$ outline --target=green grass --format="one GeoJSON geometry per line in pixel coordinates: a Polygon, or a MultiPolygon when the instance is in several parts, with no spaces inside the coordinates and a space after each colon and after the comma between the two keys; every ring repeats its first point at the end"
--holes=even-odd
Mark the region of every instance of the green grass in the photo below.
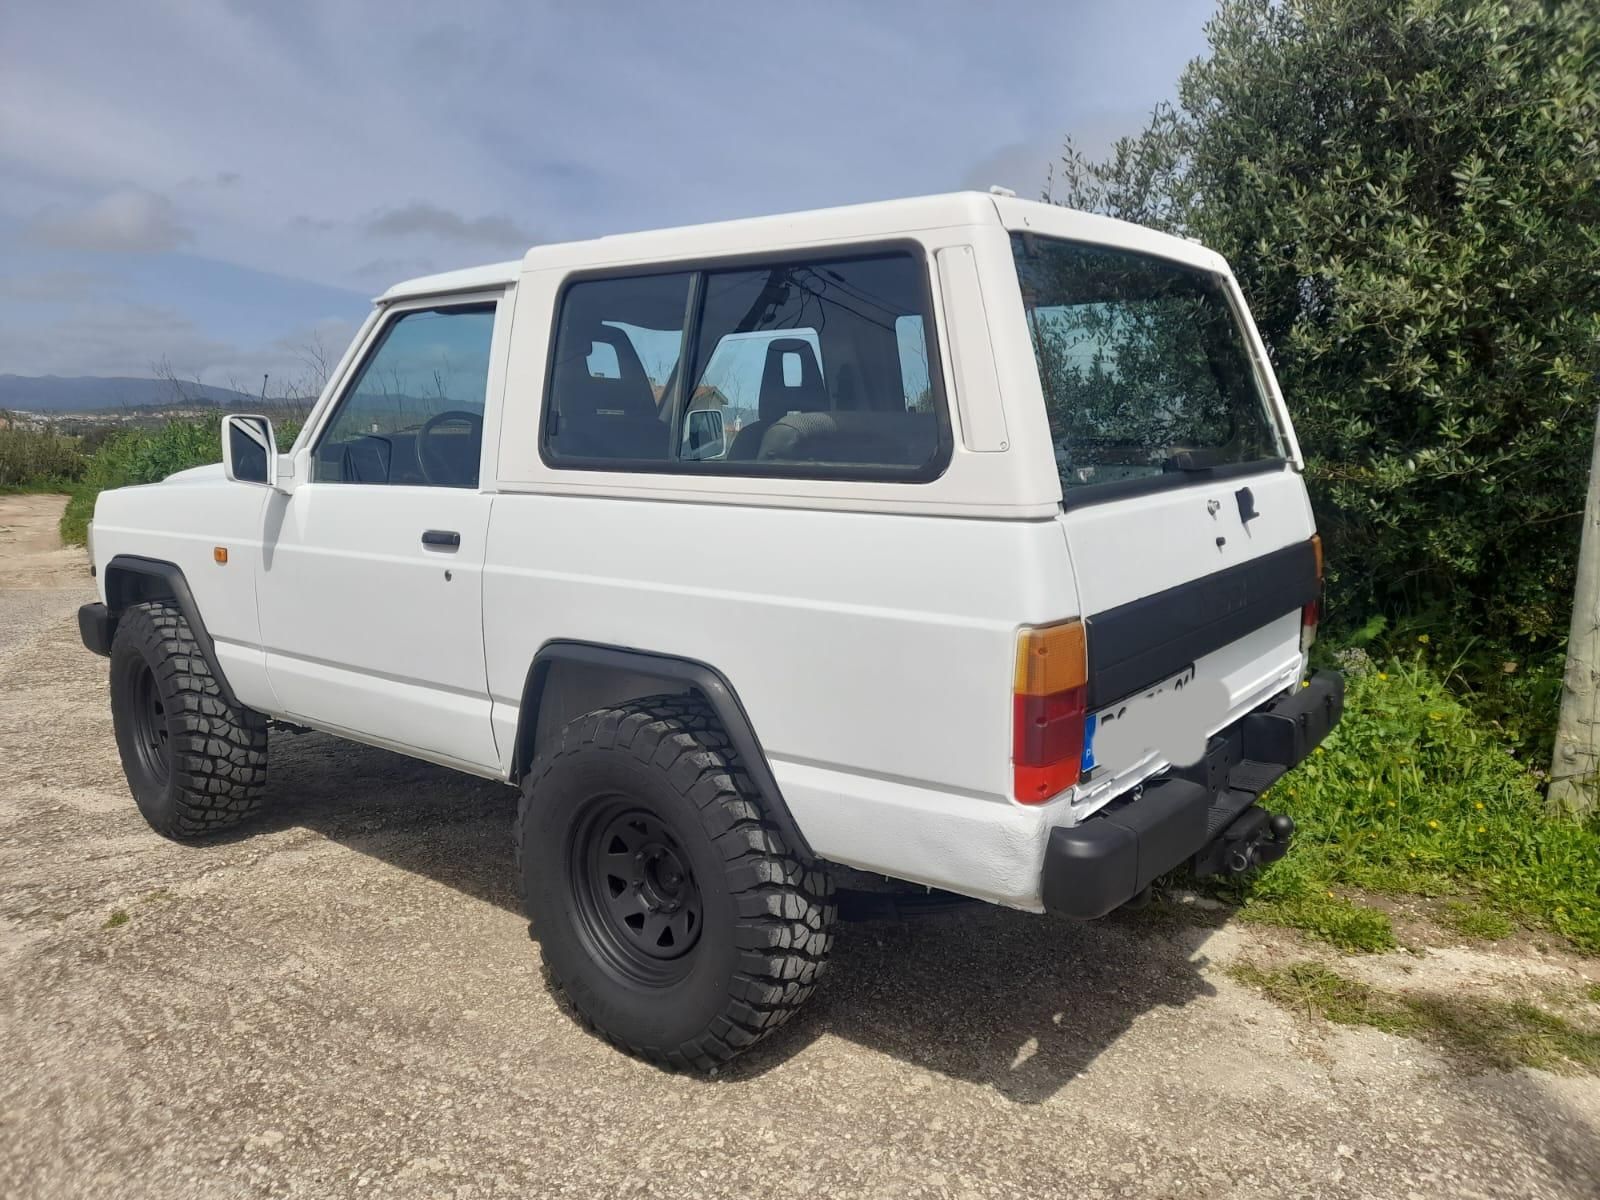
{"type": "Polygon", "coordinates": [[[1372,1027],[1393,1034],[1429,1041],[1477,1065],[1506,1069],[1522,1066],[1600,1074],[1600,1030],[1577,1025],[1531,1004],[1473,996],[1463,997],[1385,991],[1345,976],[1319,963],[1304,961],[1269,970],[1245,963],[1231,969],[1235,978],[1262,991],[1287,1008],[1343,1025],[1372,1027]]]}
{"type": "Polygon", "coordinates": [[[1248,922],[1278,925],[1299,930],[1346,951],[1379,952],[1395,948],[1397,942],[1387,913],[1328,893],[1312,893],[1273,900],[1257,900],[1241,909],[1241,918],[1248,922]]]}
{"type": "Polygon", "coordinates": [[[1219,886],[1224,895],[1243,905],[1244,918],[1287,924],[1349,948],[1382,948],[1386,918],[1375,910],[1328,896],[1357,891],[1373,894],[1469,897],[1479,915],[1455,918],[1480,931],[1473,936],[1504,936],[1512,922],[1561,934],[1588,953],[1600,953],[1600,820],[1582,823],[1548,814],[1535,776],[1496,727],[1471,711],[1420,656],[1410,662],[1350,673],[1344,719],[1319,750],[1271,789],[1264,803],[1295,818],[1299,831],[1290,855],[1253,877],[1219,886]]]}
{"type": "Polygon", "coordinates": [[[1483,940],[1498,940],[1509,936],[1514,931],[1515,925],[1507,916],[1487,906],[1481,901],[1468,902],[1458,901],[1448,901],[1436,916],[1442,925],[1465,937],[1483,940]]]}
{"type": "Polygon", "coordinates": [[[104,924],[103,928],[110,929],[117,928],[128,923],[130,919],[129,914],[124,910],[118,909],[112,911],[104,924]]]}

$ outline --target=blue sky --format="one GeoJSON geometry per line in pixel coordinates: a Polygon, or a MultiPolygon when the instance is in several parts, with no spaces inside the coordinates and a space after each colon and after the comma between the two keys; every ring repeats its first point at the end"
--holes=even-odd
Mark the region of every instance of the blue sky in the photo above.
{"type": "Polygon", "coordinates": [[[163,355],[184,375],[256,388],[264,371],[285,382],[303,373],[302,347],[318,337],[337,355],[374,294],[404,277],[520,255],[531,243],[1001,183],[1036,196],[1066,132],[1092,151],[1137,128],[1154,102],[1171,97],[1183,63],[1203,51],[1208,2],[973,4],[935,3],[429,3],[53,0],[0,5],[0,374],[146,374],[163,355]]]}

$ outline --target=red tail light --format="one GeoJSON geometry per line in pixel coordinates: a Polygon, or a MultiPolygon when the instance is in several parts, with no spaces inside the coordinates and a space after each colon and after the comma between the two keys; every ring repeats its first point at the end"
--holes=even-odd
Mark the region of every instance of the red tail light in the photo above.
{"type": "Polygon", "coordinates": [[[1014,796],[1021,803],[1038,803],[1048,800],[1079,781],[1086,714],[1086,651],[1083,625],[1075,621],[1057,625],[1023,630],[1019,636],[1013,702],[1013,750],[1014,796]]]}
{"type": "Polygon", "coordinates": [[[1301,653],[1308,653],[1315,642],[1320,619],[1321,597],[1323,588],[1324,568],[1323,546],[1319,535],[1313,534],[1311,541],[1314,553],[1318,593],[1319,599],[1305,605],[1302,609],[1302,628],[1300,642],[1301,653]]]}

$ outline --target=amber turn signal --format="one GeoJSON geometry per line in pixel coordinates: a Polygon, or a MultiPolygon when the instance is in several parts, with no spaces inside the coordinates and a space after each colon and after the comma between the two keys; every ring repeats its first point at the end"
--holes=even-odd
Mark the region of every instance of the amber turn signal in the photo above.
{"type": "Polygon", "coordinates": [[[1022,630],[1018,639],[1014,694],[1028,696],[1046,696],[1084,685],[1087,678],[1084,626],[1076,620],[1059,624],[1022,630]]]}

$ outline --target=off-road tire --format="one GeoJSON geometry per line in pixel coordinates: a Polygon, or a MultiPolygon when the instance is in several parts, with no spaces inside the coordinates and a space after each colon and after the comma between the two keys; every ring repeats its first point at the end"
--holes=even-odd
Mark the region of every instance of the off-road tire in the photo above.
{"type": "MultiPolygon", "coordinates": [[[[805,866],[787,847],[712,710],[694,695],[659,695],[591,712],[570,722],[525,778],[516,831],[517,863],[522,898],[549,975],[586,1025],[628,1053],[669,1068],[710,1071],[726,1063],[786,1022],[811,995],[825,971],[835,913],[832,879],[826,869],[805,866]],[[607,902],[590,902],[584,862],[590,827],[612,809],[653,836],[676,865],[680,856],[702,912],[691,948],[668,963],[632,962],[584,913],[607,902]]],[[[611,876],[604,891],[616,902],[618,878],[611,876]]]]}
{"type": "Polygon", "coordinates": [[[118,621],[110,656],[110,685],[113,722],[121,760],[136,804],[151,827],[167,838],[184,839],[207,836],[235,826],[259,809],[267,770],[268,721],[260,714],[225,700],[182,612],[168,600],[153,600],[129,606],[118,621]]]}

